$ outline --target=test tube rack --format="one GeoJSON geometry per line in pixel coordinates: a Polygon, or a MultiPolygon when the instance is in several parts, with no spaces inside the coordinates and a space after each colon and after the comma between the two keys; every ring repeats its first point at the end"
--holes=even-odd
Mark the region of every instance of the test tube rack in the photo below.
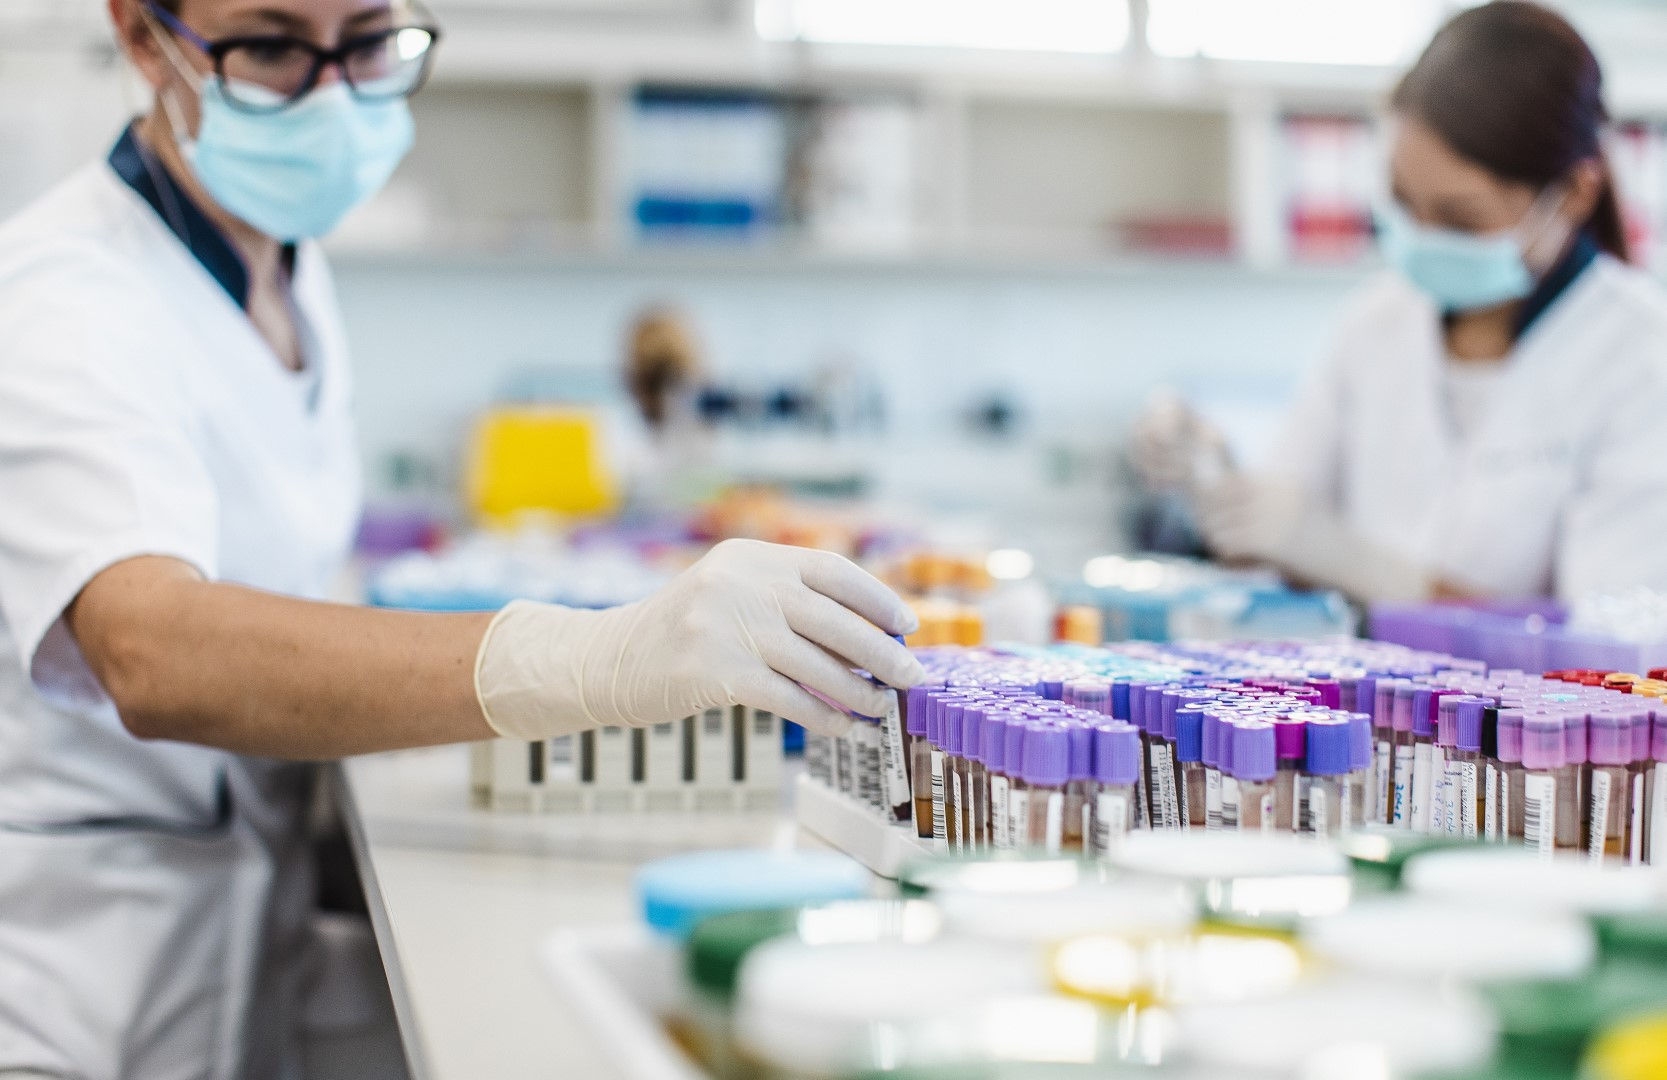
{"type": "Polygon", "coordinates": [[[535,813],[739,811],[770,808],[779,804],[783,771],[782,722],[775,714],[736,706],[709,709],[696,716],[639,729],[608,727],[536,742],[500,739],[471,746],[471,793],[475,805],[498,811],[535,813]]]}
{"type": "Polygon", "coordinates": [[[917,837],[913,823],[894,824],[886,820],[864,803],[807,775],[801,774],[796,781],[794,796],[795,818],[801,827],[859,862],[880,877],[896,879],[902,867],[912,860],[938,852],[935,841],[917,837]]]}

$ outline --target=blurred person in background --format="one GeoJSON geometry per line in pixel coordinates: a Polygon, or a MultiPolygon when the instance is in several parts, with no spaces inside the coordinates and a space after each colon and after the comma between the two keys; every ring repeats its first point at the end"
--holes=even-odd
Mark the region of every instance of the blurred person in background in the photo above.
{"type": "Polygon", "coordinates": [[[656,305],[639,312],[627,330],[622,379],[632,405],[631,414],[615,426],[612,441],[632,504],[651,510],[688,502],[701,492],[701,478],[709,473],[714,453],[714,434],[701,415],[701,396],[708,376],[690,319],[673,307],[656,305]]]}
{"type": "Polygon", "coordinates": [[[1607,119],[1599,64],[1585,41],[1560,14],[1523,0],[1501,0],[1459,14],[1441,29],[1392,94],[1389,133],[1390,204],[1381,216],[1380,243],[1389,270],[1362,287],[1343,315],[1327,354],[1302,389],[1267,460],[1254,472],[1224,466],[1221,438],[1206,423],[1165,401],[1137,424],[1131,455],[1152,488],[1186,491],[1210,551],[1225,560],[1270,563],[1300,583],[1337,588],[1363,601],[1555,596],[1568,601],[1591,592],[1667,584],[1667,295],[1653,277],[1630,265],[1621,208],[1602,143],[1607,119]]]}

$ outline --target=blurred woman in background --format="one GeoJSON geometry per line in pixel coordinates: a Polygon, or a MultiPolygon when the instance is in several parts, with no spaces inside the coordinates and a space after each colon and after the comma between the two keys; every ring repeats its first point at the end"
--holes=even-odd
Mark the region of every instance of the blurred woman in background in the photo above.
{"type": "Polygon", "coordinates": [[[1667,589],[1667,294],[1652,277],[1631,266],[1619,201],[1601,143],[1607,119],[1599,65],[1588,45],[1561,15],[1523,0],[1500,0],[1455,16],[1438,34],[1392,94],[1389,133],[1390,202],[1380,222],[1380,243],[1390,270],[1365,285],[1346,310],[1328,353],[1303,388],[1263,469],[1207,476],[1219,438],[1194,418],[1150,414],[1137,431],[1134,459],[1149,478],[1188,487],[1207,545],[1221,558],[1272,563],[1300,582],[1337,588],[1366,601],[1554,595],[1563,598],[1644,585],[1667,589]]]}

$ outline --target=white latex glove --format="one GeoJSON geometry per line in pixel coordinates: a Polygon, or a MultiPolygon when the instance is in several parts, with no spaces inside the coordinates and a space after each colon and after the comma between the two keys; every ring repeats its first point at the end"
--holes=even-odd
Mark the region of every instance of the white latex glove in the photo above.
{"type": "Polygon", "coordinates": [[[581,611],[528,601],[510,603],[491,623],[476,657],[476,695],[489,724],[503,737],[538,740],[600,726],[644,726],[681,719],[717,706],[744,705],[766,710],[819,732],[839,733],[850,718],[808,692],[806,687],[863,716],[885,715],[885,692],[851,672],[852,666],[867,670],[888,686],[906,689],[925,676],[917,660],[889,635],[914,632],[917,618],[895,594],[849,561],[832,553],[735,539],[721,544],[649,599],[606,611],[581,611]]]}
{"type": "Polygon", "coordinates": [[[1419,601],[1430,597],[1433,578],[1425,568],[1364,538],[1332,513],[1314,503],[1304,490],[1289,482],[1246,474],[1232,474],[1197,492],[1198,523],[1210,548],[1221,559],[1270,563],[1303,583],[1337,589],[1355,599],[1370,603],[1419,601]]]}
{"type": "Polygon", "coordinates": [[[1172,391],[1158,391],[1150,400],[1134,424],[1129,441],[1129,460],[1141,482],[1152,492],[1180,491],[1190,492],[1213,483],[1231,468],[1230,455],[1222,434],[1172,391]]]}

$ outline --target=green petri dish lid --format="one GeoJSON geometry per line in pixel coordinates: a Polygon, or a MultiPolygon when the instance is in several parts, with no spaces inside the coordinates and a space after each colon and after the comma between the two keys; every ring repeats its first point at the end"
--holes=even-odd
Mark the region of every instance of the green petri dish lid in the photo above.
{"type": "Polygon", "coordinates": [[[939,937],[945,921],[937,906],[925,900],[874,899],[870,900],[845,900],[802,907],[727,913],[709,917],[699,922],[689,936],[686,948],[687,971],[692,982],[705,991],[727,999],[733,996],[741,967],[754,948],[777,938],[791,936],[808,945],[854,944],[886,941],[917,945],[939,937]]]}
{"type": "Polygon", "coordinates": [[[1654,963],[1667,969],[1667,911],[1651,911],[1611,915],[1597,916],[1592,920],[1602,954],[1611,959],[1654,963]]]}
{"type": "Polygon", "coordinates": [[[727,999],[732,996],[740,968],[748,953],[759,945],[774,938],[796,933],[799,911],[790,908],[720,914],[701,920],[690,933],[686,948],[687,971],[692,982],[702,989],[727,999]]]}
{"type": "Polygon", "coordinates": [[[1363,884],[1392,890],[1400,887],[1402,870],[1412,858],[1433,851],[1452,849],[1487,850],[1490,846],[1476,841],[1426,834],[1418,834],[1405,829],[1380,825],[1366,825],[1345,834],[1337,839],[1337,846],[1349,860],[1363,884]]]}
{"type": "Polygon", "coordinates": [[[1481,989],[1498,1014],[1501,1026],[1501,1059],[1521,1067],[1543,1067],[1562,1070],[1562,1075],[1572,1075],[1591,1040],[1601,1031],[1635,1016],[1667,1010],[1667,968],[1636,961],[1610,960],[1578,979],[1497,983],[1481,989]]]}

